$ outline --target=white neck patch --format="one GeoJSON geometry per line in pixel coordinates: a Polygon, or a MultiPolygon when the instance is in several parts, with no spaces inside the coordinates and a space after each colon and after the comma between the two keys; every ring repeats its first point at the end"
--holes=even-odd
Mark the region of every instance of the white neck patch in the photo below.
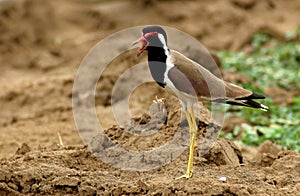
{"type": "Polygon", "coordinates": [[[168,85],[166,86],[170,86],[174,88],[175,88],[173,84],[168,78],[168,73],[170,69],[174,67],[174,65],[170,60],[170,52],[167,46],[166,41],[163,35],[159,33],[158,36],[159,39],[163,46],[166,57],[167,55],[166,66],[166,70],[164,74],[164,82],[168,85]]]}
{"type": "Polygon", "coordinates": [[[168,58],[169,54],[169,50],[166,43],[165,39],[163,35],[159,33],[158,36],[158,37],[160,41],[163,45],[163,46],[165,52],[165,54],[168,58]]]}

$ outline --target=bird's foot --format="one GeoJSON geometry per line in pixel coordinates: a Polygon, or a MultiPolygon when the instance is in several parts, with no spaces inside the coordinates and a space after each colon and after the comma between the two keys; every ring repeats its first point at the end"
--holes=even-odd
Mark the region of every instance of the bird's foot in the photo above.
{"type": "Polygon", "coordinates": [[[188,179],[192,177],[193,173],[191,171],[189,172],[188,172],[185,174],[176,178],[176,180],[184,178],[188,179]]]}

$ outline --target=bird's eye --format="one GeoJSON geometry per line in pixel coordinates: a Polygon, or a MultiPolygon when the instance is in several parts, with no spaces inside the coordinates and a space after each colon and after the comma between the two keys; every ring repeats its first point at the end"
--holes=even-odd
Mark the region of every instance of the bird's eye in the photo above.
{"type": "Polygon", "coordinates": [[[147,39],[143,40],[143,44],[144,46],[148,44],[147,40],[145,40],[147,39]]]}

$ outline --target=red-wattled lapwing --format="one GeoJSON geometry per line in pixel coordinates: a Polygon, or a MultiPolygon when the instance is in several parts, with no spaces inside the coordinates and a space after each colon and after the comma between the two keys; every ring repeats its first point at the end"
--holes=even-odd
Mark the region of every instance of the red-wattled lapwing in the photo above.
{"type": "Polygon", "coordinates": [[[251,107],[260,109],[265,111],[269,108],[252,100],[255,99],[264,99],[265,97],[222,80],[218,78],[202,66],[186,57],[182,54],[176,51],[169,49],[167,45],[167,36],[165,31],[159,26],[148,26],[142,29],[142,37],[132,44],[135,45],[141,41],[141,47],[137,55],[138,56],[146,50],[148,51],[148,64],[153,78],[158,84],[160,86],[170,92],[170,90],[178,96],[184,110],[189,125],[190,133],[190,151],[189,160],[186,173],[178,178],[190,178],[192,175],[194,145],[198,129],[193,109],[193,105],[196,103],[198,98],[209,100],[215,102],[251,107]]]}

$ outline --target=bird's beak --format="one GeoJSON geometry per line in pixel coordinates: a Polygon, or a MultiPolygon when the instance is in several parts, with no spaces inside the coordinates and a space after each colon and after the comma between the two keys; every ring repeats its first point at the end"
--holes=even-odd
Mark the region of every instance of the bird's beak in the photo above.
{"type": "Polygon", "coordinates": [[[137,54],[137,57],[139,57],[147,47],[149,43],[144,37],[142,37],[132,43],[131,47],[132,45],[132,47],[138,44],[139,43],[141,43],[141,48],[140,46],[139,50],[137,54]]]}
{"type": "Polygon", "coordinates": [[[141,40],[141,38],[139,38],[139,39],[133,42],[131,46],[133,47],[134,46],[138,44],[141,40]]]}

